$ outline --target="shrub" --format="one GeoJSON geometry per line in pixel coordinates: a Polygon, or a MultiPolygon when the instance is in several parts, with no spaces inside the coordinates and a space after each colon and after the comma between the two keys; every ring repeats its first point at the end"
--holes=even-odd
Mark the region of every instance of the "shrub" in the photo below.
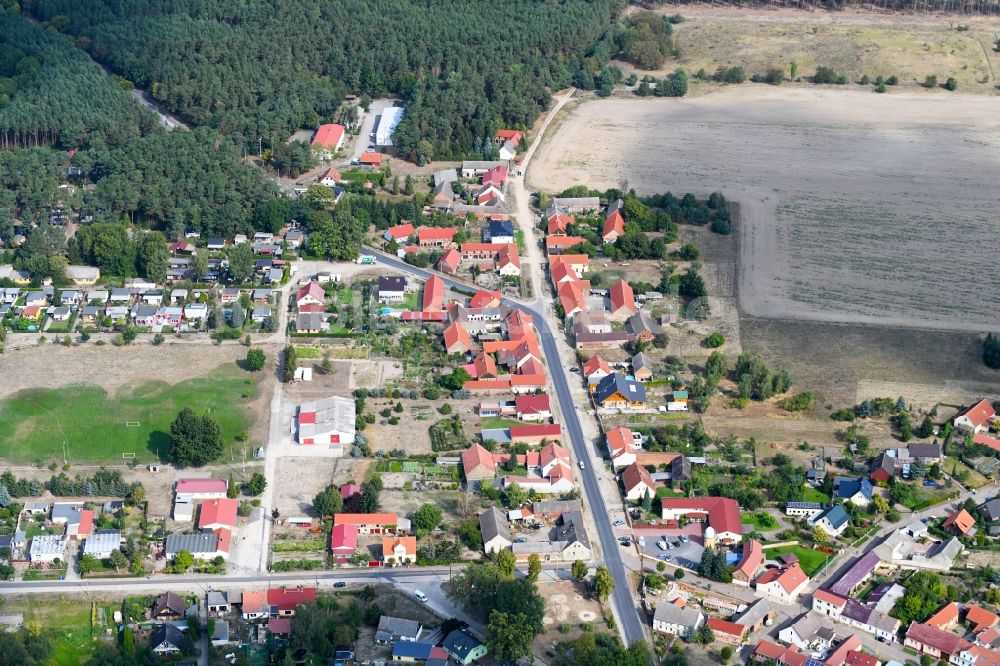
{"type": "Polygon", "coordinates": [[[958,85],[957,80],[953,77],[949,77],[943,85],[944,88],[950,91],[956,90],[958,85]]]}
{"type": "Polygon", "coordinates": [[[837,78],[836,72],[831,68],[824,66],[818,66],[813,78],[814,83],[819,84],[828,84],[835,83],[837,78]]]}
{"type": "Polygon", "coordinates": [[[810,391],[805,391],[783,399],[780,403],[782,407],[788,411],[804,411],[810,409],[813,404],[814,394],[810,391]]]}
{"type": "Polygon", "coordinates": [[[886,78],[885,83],[888,85],[893,86],[898,85],[898,77],[895,75],[890,75],[890,76],[886,78]]]}
{"type": "Polygon", "coordinates": [[[165,338],[160,332],[154,335],[152,340],[152,344],[158,346],[164,342],[165,338]]]}
{"type": "Polygon", "coordinates": [[[831,414],[831,418],[836,421],[844,421],[849,422],[855,420],[855,413],[853,409],[849,408],[842,408],[835,411],[831,414]]]}
{"type": "Polygon", "coordinates": [[[719,332],[715,332],[708,336],[704,341],[705,346],[712,349],[720,347],[725,343],[725,339],[723,335],[719,332]]]}
{"type": "Polygon", "coordinates": [[[936,75],[927,75],[923,84],[922,84],[924,88],[931,89],[936,88],[938,84],[938,80],[936,75]]]}

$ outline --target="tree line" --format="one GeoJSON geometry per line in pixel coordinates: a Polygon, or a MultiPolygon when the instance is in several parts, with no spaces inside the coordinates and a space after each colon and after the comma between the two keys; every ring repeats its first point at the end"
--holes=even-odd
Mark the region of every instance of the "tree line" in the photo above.
{"type": "Polygon", "coordinates": [[[103,0],[81,3],[70,0],[28,0],[25,10],[74,37],[93,57],[152,94],[164,106],[191,123],[209,125],[239,137],[247,145],[262,140],[275,147],[294,129],[310,128],[333,116],[347,92],[372,98],[390,96],[401,98],[407,109],[394,141],[404,154],[417,158],[419,142],[425,158],[458,158],[471,149],[477,138],[490,137],[500,125],[529,126],[548,105],[552,91],[568,86],[575,71],[602,67],[608,56],[587,52],[609,29],[622,4],[620,0],[565,0],[557,4],[515,0],[505,3],[472,3],[462,0],[415,1],[374,0],[360,4],[346,0],[306,0],[278,5],[212,0],[165,3],[143,0],[122,4],[103,0]]]}

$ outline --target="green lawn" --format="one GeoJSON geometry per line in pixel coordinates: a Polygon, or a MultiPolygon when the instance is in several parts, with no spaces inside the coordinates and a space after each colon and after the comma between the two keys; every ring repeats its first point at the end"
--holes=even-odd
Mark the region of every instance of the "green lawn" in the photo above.
{"type": "Polygon", "coordinates": [[[68,460],[75,462],[121,462],[123,453],[133,452],[137,461],[152,461],[168,454],[170,424],[182,407],[190,407],[201,414],[207,412],[219,422],[224,444],[232,446],[237,435],[250,429],[251,417],[246,405],[255,391],[250,374],[234,365],[222,366],[205,377],[186,380],[174,385],[159,380],[123,386],[111,397],[100,387],[89,385],[72,386],[58,389],[33,389],[22,391],[0,402],[0,456],[10,461],[29,462],[40,458],[62,460],[64,441],[68,460]]]}
{"type": "Polygon", "coordinates": [[[827,558],[827,554],[820,551],[807,548],[800,546],[786,546],[775,548],[767,548],[765,545],[765,557],[769,559],[775,559],[780,555],[788,553],[792,553],[796,555],[802,568],[807,575],[811,577],[822,567],[827,558]]]}
{"type": "Polygon", "coordinates": [[[86,662],[93,651],[96,644],[91,637],[91,603],[78,597],[25,595],[16,597],[6,597],[3,608],[5,613],[23,613],[25,622],[34,621],[40,624],[44,633],[52,639],[52,650],[46,663],[56,666],[74,666],[86,662]]]}
{"type": "Polygon", "coordinates": [[[516,419],[506,419],[498,417],[485,417],[481,419],[482,429],[505,429],[522,425],[525,425],[516,419]]]}
{"type": "Polygon", "coordinates": [[[809,502],[828,503],[830,500],[829,496],[816,489],[811,487],[804,488],[802,499],[803,502],[809,502]]]}
{"type": "Polygon", "coordinates": [[[659,486],[656,490],[656,498],[682,498],[686,497],[685,493],[682,491],[672,489],[665,486],[659,486]]]}
{"type": "Polygon", "coordinates": [[[777,529],[779,525],[774,517],[764,512],[759,512],[755,513],[741,513],[741,522],[745,524],[751,524],[760,531],[765,531],[777,529]]]}

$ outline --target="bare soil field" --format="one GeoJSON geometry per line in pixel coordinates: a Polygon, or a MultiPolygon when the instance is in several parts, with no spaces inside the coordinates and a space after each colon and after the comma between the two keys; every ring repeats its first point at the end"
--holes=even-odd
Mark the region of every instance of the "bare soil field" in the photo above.
{"type": "Polygon", "coordinates": [[[740,319],[743,349],[760,353],[768,360],[788,369],[796,383],[795,391],[807,388],[817,392],[817,404],[837,407],[856,404],[865,398],[903,395],[924,409],[937,400],[958,404],[966,404],[984,395],[993,396],[1000,394],[1000,374],[982,365],[980,336],[972,333],[864,325],[744,317],[740,319]]]}
{"type": "Polygon", "coordinates": [[[994,40],[1000,29],[1000,20],[994,17],[952,16],[929,14],[879,14],[857,10],[836,11],[777,9],[754,9],[700,5],[669,5],[656,10],[663,14],[682,14],[686,21],[674,26],[676,42],[681,51],[681,59],[668,61],[656,75],[661,76],[680,65],[695,73],[701,68],[712,74],[718,66],[742,66],[748,75],[765,73],[771,67],[782,68],[788,77],[790,63],[795,60],[802,82],[813,75],[817,66],[826,66],[846,75],[853,84],[866,74],[873,80],[878,74],[899,76],[901,86],[915,88],[928,75],[936,75],[942,83],[949,75],[957,78],[961,91],[995,95],[996,68],[1000,67],[999,55],[992,50],[994,40]]]}
{"type": "Polygon", "coordinates": [[[51,343],[0,354],[0,398],[5,398],[23,389],[44,387],[53,388],[82,384],[98,385],[112,393],[119,387],[127,384],[144,382],[154,379],[173,384],[186,379],[202,376],[221,365],[245,358],[247,349],[241,345],[169,344],[153,347],[143,345],[119,347],[86,344],[69,348],[51,343]]]}
{"type": "Polygon", "coordinates": [[[366,470],[372,461],[347,457],[339,458],[310,457],[305,458],[282,457],[277,460],[274,498],[281,515],[288,516],[311,515],[313,497],[332,483],[338,486],[350,481],[360,484],[365,478],[366,470]]]}
{"type": "Polygon", "coordinates": [[[993,99],[966,95],[877,95],[839,90],[740,86],[695,99],[673,100],[612,99],[576,105],[540,148],[528,171],[530,184],[552,193],[581,182],[600,189],[616,185],[623,177],[641,193],[690,191],[703,196],[718,188],[739,205],[740,263],[737,277],[741,310],[755,316],[980,331],[996,323],[989,285],[1000,283],[1000,265],[987,253],[969,249],[993,246],[998,225],[991,218],[995,203],[992,189],[1000,173],[998,120],[993,99]],[[942,289],[942,273],[947,273],[948,289],[942,289]]]}

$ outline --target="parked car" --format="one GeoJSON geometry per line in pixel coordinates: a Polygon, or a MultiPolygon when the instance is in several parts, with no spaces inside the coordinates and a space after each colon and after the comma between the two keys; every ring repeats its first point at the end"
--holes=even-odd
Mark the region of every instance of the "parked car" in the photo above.
{"type": "Polygon", "coordinates": [[[625,521],[621,519],[620,519],[613,522],[613,526],[621,526],[625,524],[625,521]]]}
{"type": "Polygon", "coordinates": [[[667,544],[666,542],[661,540],[656,543],[657,547],[661,550],[667,550],[667,544]]]}
{"type": "Polygon", "coordinates": [[[333,587],[336,588],[342,588],[346,587],[346,583],[342,581],[338,581],[334,583],[333,587]]]}
{"type": "Polygon", "coordinates": [[[679,538],[682,543],[688,543],[690,538],[685,535],[681,535],[679,538]]]}

